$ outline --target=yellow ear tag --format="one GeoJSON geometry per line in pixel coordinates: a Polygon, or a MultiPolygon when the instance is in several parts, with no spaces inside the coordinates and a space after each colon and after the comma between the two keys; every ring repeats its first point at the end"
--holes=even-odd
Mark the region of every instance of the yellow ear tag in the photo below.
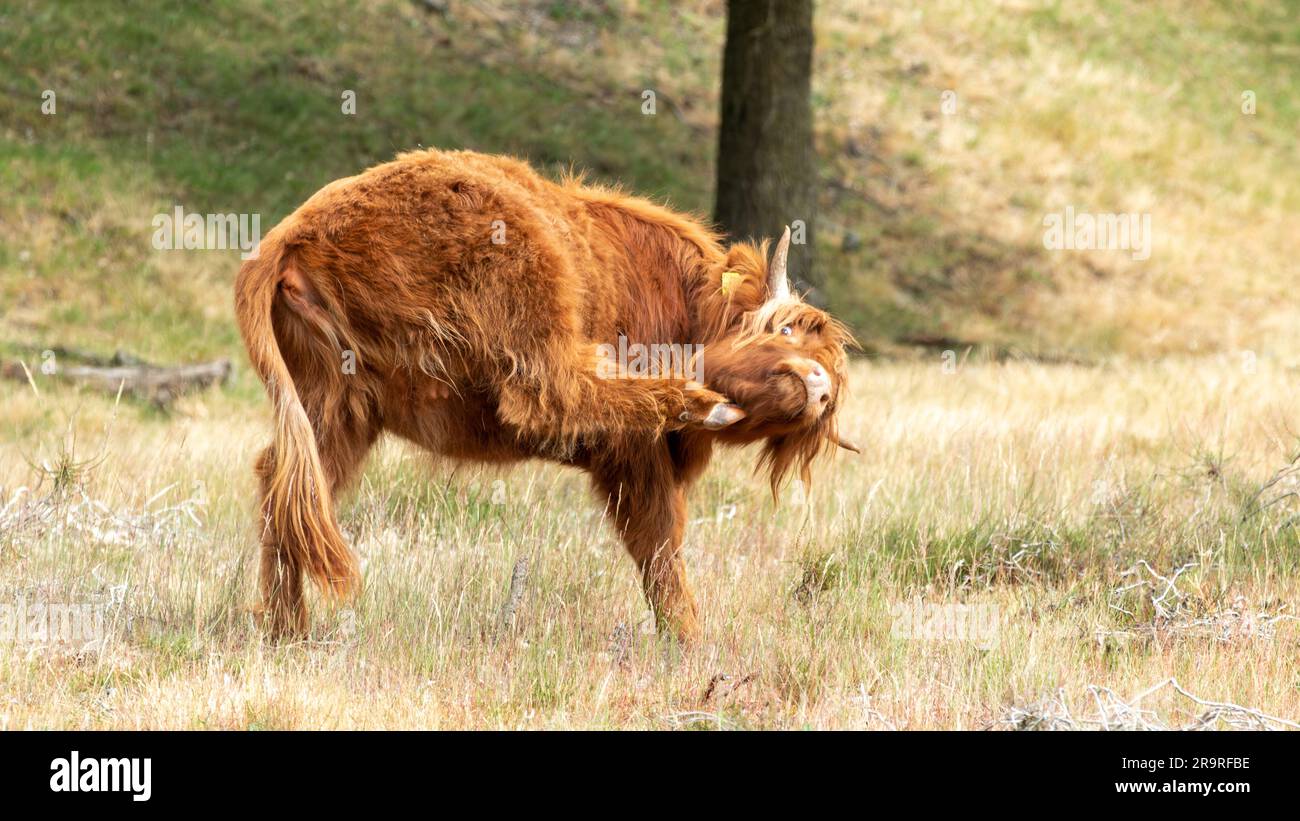
{"type": "Polygon", "coordinates": [[[740,272],[734,271],[724,271],[721,276],[721,291],[724,296],[730,297],[738,285],[740,284],[744,277],[740,272]]]}

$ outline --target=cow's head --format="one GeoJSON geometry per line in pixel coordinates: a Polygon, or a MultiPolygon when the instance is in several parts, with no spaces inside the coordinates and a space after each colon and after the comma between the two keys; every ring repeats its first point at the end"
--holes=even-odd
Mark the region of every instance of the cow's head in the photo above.
{"type": "Polygon", "coordinates": [[[805,302],[790,288],[786,266],[791,234],[787,227],[768,264],[765,245],[757,250],[744,245],[732,247],[713,295],[715,316],[720,317],[715,338],[705,347],[703,377],[708,386],[726,395],[745,412],[745,417],[716,433],[725,442],[767,441],[762,460],[770,467],[774,493],[787,473],[796,467],[806,484],[811,463],[818,454],[837,445],[856,451],[856,447],[837,436],[836,415],[844,394],[848,346],[854,344],[851,334],[829,314],[805,302]]]}

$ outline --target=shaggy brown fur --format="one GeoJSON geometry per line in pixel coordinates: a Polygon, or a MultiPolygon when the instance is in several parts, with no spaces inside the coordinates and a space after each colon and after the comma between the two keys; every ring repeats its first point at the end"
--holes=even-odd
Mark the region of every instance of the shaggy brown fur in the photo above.
{"type": "Polygon", "coordinates": [[[263,502],[261,582],[265,624],[275,636],[302,635],[308,626],[301,583],[304,571],[326,591],[346,597],[360,581],[357,562],[338,531],[332,504],[381,432],[389,431],[443,456],[494,463],[541,457],[588,470],[642,576],[644,589],[660,624],[687,641],[698,633],[696,609],[679,553],[686,516],[686,490],[705,468],[715,442],[738,444],[763,440],[773,487],[794,467],[807,479],[810,461],[835,443],[834,419],[843,386],[847,334],[833,319],[793,297],[770,299],[766,248],[739,243],[726,250],[699,222],[636,198],[576,181],[549,182],[515,159],[466,152],[421,151],[328,185],[267,234],[235,284],[238,321],[252,362],[277,409],[274,440],[256,461],[263,502]],[[621,334],[632,342],[704,344],[704,386],[677,378],[599,378],[597,344],[615,342],[621,334]],[[705,427],[717,408],[731,399],[748,415],[721,431],[705,427]],[[814,402],[806,375],[819,363],[831,376],[831,390],[814,402]]]}

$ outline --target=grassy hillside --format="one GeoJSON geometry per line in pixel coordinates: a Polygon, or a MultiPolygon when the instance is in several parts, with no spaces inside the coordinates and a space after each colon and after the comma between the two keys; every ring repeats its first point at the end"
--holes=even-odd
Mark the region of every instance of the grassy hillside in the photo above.
{"type": "Polygon", "coordinates": [[[924,14],[901,2],[855,20],[824,15],[822,84],[832,83],[838,69],[847,80],[831,87],[825,122],[870,161],[842,157],[836,168],[880,207],[860,222],[879,225],[880,242],[866,241],[863,254],[844,263],[849,283],[861,282],[838,301],[886,283],[930,332],[936,320],[960,338],[1021,343],[1031,350],[1067,352],[1089,358],[1112,351],[1144,357],[1246,348],[1294,363],[1296,300],[1288,291],[1300,242],[1300,195],[1296,142],[1300,20],[1295,2],[1201,2],[927,2],[924,14]],[[1139,263],[1123,252],[1044,251],[1043,216],[1067,208],[1095,213],[1149,212],[1155,238],[1149,260],[1139,263]],[[955,91],[956,111],[948,116],[937,108],[943,91],[955,91]],[[1255,93],[1256,113],[1242,112],[1243,92],[1255,93]]]}
{"type": "MultiPolygon", "coordinates": [[[[815,96],[823,181],[821,254],[830,302],[872,349],[896,350],[898,342],[978,343],[1075,358],[1244,349],[1292,360],[1300,332],[1288,263],[1300,252],[1300,186],[1296,186],[1300,21],[1295,2],[1008,2],[862,3],[825,0],[818,5],[815,96]],[[1068,206],[1086,212],[1150,212],[1155,239],[1150,260],[1139,263],[1120,251],[1044,251],[1042,217],[1068,206]],[[1245,89],[1256,94],[1256,114],[1240,111],[1245,89]],[[939,107],[945,90],[956,93],[951,114],[939,107]]],[[[235,254],[157,252],[149,246],[151,216],[181,205],[194,212],[260,212],[266,229],[323,183],[420,144],[519,153],[554,171],[571,164],[683,209],[709,212],[723,3],[590,2],[446,3],[329,1],[296,7],[255,0],[216,3],[10,3],[0,30],[0,241],[0,344],[74,344],[167,358],[237,351],[228,295],[235,254]],[[657,116],[641,114],[641,91],[660,94],[657,116]],[[56,92],[57,114],[40,112],[45,89],[56,92]],[[345,89],[357,94],[356,115],[340,112],[345,89]]]]}
{"type": "MultiPolygon", "coordinates": [[[[2,184],[11,195],[2,204],[3,340],[53,339],[90,346],[122,346],[144,355],[185,356],[237,350],[228,294],[238,260],[234,254],[156,252],[150,245],[152,215],[181,206],[198,213],[261,213],[265,230],[324,183],[419,145],[466,146],[524,154],[549,166],[579,162],[657,196],[704,203],[704,179],[678,167],[693,145],[688,130],[668,118],[633,119],[603,112],[587,91],[554,81],[526,63],[515,65],[478,56],[452,43],[484,48],[491,32],[463,43],[476,27],[430,17],[402,4],[323,3],[297,13],[275,3],[169,4],[161,14],[155,4],[33,3],[11,12],[0,34],[0,70],[9,78],[3,103],[2,184]],[[48,87],[57,93],[57,114],[41,115],[41,92],[48,87]],[[341,114],[342,91],[357,92],[357,114],[341,114]]],[[[638,117],[639,97],[630,96],[626,109],[638,117]]]]}

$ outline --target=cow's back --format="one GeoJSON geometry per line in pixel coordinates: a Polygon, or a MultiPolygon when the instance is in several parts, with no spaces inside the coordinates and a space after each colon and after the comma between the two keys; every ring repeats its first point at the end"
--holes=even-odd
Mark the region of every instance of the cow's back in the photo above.
{"type": "Polygon", "coordinates": [[[467,325],[503,332],[528,332],[516,324],[515,298],[546,302],[541,311],[551,322],[575,317],[586,339],[612,342],[620,334],[673,339],[684,329],[685,315],[680,286],[671,270],[676,235],[661,229],[655,242],[642,219],[616,210],[621,200],[646,204],[600,189],[587,189],[575,182],[559,184],[546,179],[518,159],[472,152],[430,150],[410,153],[323,188],[275,230],[286,243],[300,246],[303,266],[322,275],[324,288],[334,288],[359,336],[383,351],[383,359],[403,358],[393,347],[393,334],[423,333],[431,316],[448,324],[440,330],[453,337],[467,325]]]}

